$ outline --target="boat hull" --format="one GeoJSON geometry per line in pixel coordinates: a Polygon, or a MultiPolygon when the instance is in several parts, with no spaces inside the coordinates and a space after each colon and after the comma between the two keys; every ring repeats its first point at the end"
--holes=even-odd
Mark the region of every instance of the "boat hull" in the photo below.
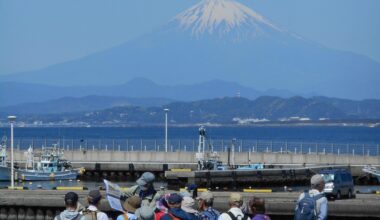
{"type": "Polygon", "coordinates": [[[80,171],[76,170],[63,171],[53,172],[33,171],[25,170],[18,170],[17,172],[18,178],[19,180],[26,181],[44,181],[63,180],[75,180],[78,176],[80,171]]]}
{"type": "Polygon", "coordinates": [[[12,170],[8,167],[6,167],[0,166],[0,181],[10,181],[11,171],[12,170]]]}

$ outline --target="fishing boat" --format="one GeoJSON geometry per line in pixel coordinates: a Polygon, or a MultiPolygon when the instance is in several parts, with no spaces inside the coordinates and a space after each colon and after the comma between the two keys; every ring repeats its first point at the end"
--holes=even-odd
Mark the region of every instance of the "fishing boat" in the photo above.
{"type": "Polygon", "coordinates": [[[9,166],[7,164],[7,159],[6,142],[6,138],[3,137],[3,138],[0,144],[0,181],[8,181],[10,180],[11,170],[9,166]]]}
{"type": "MultiPolygon", "coordinates": [[[[41,156],[40,161],[35,164],[33,159],[32,164],[32,169],[26,168],[17,170],[17,178],[22,181],[40,181],[63,180],[74,180],[83,172],[83,168],[77,169],[73,169],[69,161],[63,158],[64,150],[60,148],[56,146],[42,148],[42,152],[41,156]]],[[[34,153],[28,149],[29,158],[35,158],[29,155],[34,153]]]]}
{"type": "Polygon", "coordinates": [[[377,177],[379,184],[380,182],[380,169],[379,171],[376,167],[369,165],[365,166],[362,170],[364,172],[368,174],[370,174],[376,177],[377,177]]]}

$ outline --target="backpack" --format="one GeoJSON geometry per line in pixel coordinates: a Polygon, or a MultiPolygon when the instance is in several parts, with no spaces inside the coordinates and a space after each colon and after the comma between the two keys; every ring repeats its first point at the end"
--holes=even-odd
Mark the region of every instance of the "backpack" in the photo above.
{"type": "Polygon", "coordinates": [[[324,196],[323,194],[319,194],[315,196],[311,197],[307,190],[304,193],[304,198],[303,198],[297,203],[295,217],[294,215],[294,220],[310,220],[317,219],[316,201],[324,196]]]}
{"type": "Polygon", "coordinates": [[[217,220],[219,216],[219,213],[217,213],[213,210],[209,211],[211,210],[206,210],[202,212],[201,215],[201,219],[208,220],[217,220]]]}
{"type": "Polygon", "coordinates": [[[88,209],[84,209],[86,210],[83,210],[82,215],[85,216],[86,219],[89,220],[97,220],[97,213],[99,212],[98,210],[94,211],[88,209]]]}
{"type": "Polygon", "coordinates": [[[239,216],[235,216],[232,212],[228,211],[227,213],[230,217],[232,220],[246,220],[250,217],[248,215],[244,214],[244,216],[238,215],[239,216]]]}

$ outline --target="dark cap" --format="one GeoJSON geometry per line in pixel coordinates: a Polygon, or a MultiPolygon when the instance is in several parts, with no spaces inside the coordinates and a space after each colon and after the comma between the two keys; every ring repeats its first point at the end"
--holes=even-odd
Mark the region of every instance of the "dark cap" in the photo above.
{"type": "Polygon", "coordinates": [[[102,198],[101,194],[99,190],[91,190],[89,193],[88,197],[90,201],[89,202],[93,204],[95,204],[102,198]]]}
{"type": "Polygon", "coordinates": [[[180,194],[174,193],[172,194],[167,198],[169,199],[167,199],[169,204],[179,204],[181,203],[183,199],[182,196],[178,195],[180,194]]]}
{"type": "Polygon", "coordinates": [[[65,199],[65,204],[71,206],[75,205],[78,201],[78,195],[74,192],[68,192],[65,196],[64,201],[65,199]]]}

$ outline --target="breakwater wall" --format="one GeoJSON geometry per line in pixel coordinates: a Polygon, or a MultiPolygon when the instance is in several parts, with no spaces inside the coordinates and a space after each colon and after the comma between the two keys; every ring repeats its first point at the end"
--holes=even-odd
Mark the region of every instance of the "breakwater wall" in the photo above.
{"type": "MultiPolygon", "coordinates": [[[[142,172],[149,171],[154,172],[159,178],[165,179],[164,172],[174,169],[185,169],[196,170],[198,165],[194,153],[181,151],[172,152],[140,151],[95,151],[78,150],[70,151],[65,151],[65,158],[71,161],[74,168],[84,167],[86,171],[82,178],[86,178],[90,179],[103,178],[114,179],[130,177],[132,181],[141,175],[142,172]]],[[[364,184],[370,184],[377,181],[369,176],[364,178],[362,170],[364,165],[369,164],[376,166],[380,166],[380,157],[374,156],[362,156],[327,154],[309,154],[291,153],[235,152],[232,156],[227,152],[220,153],[220,160],[225,164],[229,163],[232,166],[243,165],[251,163],[261,163],[265,164],[265,168],[272,168],[285,169],[279,173],[285,177],[292,177],[292,170],[301,167],[311,167],[320,166],[328,168],[335,166],[349,166],[350,169],[357,183],[364,184]]],[[[15,158],[18,162],[20,167],[24,166],[25,157],[23,151],[15,150],[15,158]]],[[[301,182],[304,182],[307,175],[297,175],[296,184],[298,181],[298,177],[301,176],[301,182]]],[[[186,182],[192,182],[187,178],[186,182]]],[[[39,155],[37,150],[35,156],[39,155]]]]}
{"type": "MultiPolygon", "coordinates": [[[[65,158],[72,162],[75,167],[82,167],[91,170],[96,168],[96,163],[101,165],[102,169],[119,170],[124,170],[126,164],[136,164],[136,168],[153,166],[154,167],[158,164],[162,165],[156,169],[161,170],[163,164],[168,164],[169,168],[173,167],[177,168],[188,167],[195,167],[197,162],[194,152],[180,151],[173,152],[139,151],[120,151],[76,150],[65,151],[65,158]]],[[[262,163],[268,165],[275,164],[279,165],[283,164],[298,165],[308,165],[312,164],[317,165],[364,165],[368,164],[380,166],[380,157],[376,156],[362,156],[347,154],[342,154],[338,155],[334,154],[313,153],[309,154],[292,153],[240,152],[235,152],[233,156],[229,156],[229,152],[220,152],[220,160],[226,165],[229,161],[231,165],[239,165],[253,163],[262,163]]],[[[15,150],[15,160],[19,162],[25,161],[24,151],[15,150]]],[[[38,156],[38,149],[35,155],[38,156]]]]}

